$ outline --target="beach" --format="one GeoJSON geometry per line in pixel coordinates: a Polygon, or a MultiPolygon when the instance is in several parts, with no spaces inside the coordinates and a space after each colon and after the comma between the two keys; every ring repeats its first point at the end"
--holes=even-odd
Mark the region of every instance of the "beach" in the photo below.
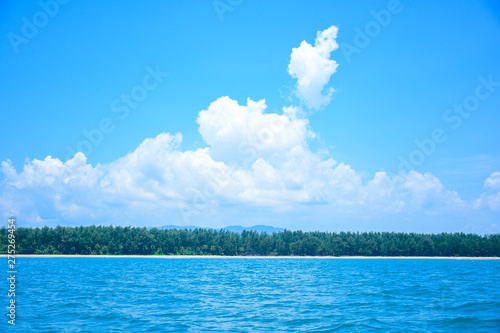
{"type": "MultiPolygon", "coordinates": [[[[144,258],[167,259],[443,259],[466,260],[499,260],[500,257],[441,257],[418,256],[231,256],[209,255],[38,255],[16,254],[15,258],[95,258],[144,258]]],[[[3,258],[8,256],[6,254],[2,254],[3,258]]]]}

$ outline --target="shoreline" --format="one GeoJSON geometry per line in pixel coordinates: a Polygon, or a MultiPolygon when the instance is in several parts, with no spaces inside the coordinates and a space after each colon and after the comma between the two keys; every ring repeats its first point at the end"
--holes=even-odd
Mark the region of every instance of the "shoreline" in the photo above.
{"type": "MultiPolygon", "coordinates": [[[[412,256],[232,256],[210,255],[61,255],[17,254],[11,256],[18,258],[143,258],[166,259],[437,259],[442,260],[446,259],[459,260],[500,260],[500,257],[434,257],[412,256]]],[[[7,257],[7,254],[1,254],[2,257],[7,257]]]]}

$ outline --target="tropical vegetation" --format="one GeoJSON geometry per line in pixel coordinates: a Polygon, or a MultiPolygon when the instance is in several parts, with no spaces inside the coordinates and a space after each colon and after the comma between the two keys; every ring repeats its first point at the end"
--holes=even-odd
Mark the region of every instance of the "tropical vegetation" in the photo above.
{"type": "MultiPolygon", "coordinates": [[[[92,226],[66,227],[59,226],[55,228],[18,228],[15,233],[16,254],[25,254],[136,255],[217,255],[234,256],[238,255],[249,256],[259,255],[264,256],[385,256],[500,256],[500,234],[484,235],[457,233],[423,234],[417,233],[377,232],[308,232],[287,230],[270,234],[253,231],[233,232],[222,229],[170,229],[166,230],[134,227],[92,226]]],[[[8,228],[0,228],[0,253],[7,253],[8,245],[8,228]]]]}

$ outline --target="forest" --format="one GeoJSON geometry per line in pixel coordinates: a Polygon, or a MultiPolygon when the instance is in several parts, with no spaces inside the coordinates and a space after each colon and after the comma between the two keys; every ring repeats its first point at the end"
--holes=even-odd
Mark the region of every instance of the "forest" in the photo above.
{"type": "MultiPolygon", "coordinates": [[[[15,233],[16,254],[69,254],[92,255],[198,255],[255,256],[433,256],[500,256],[500,234],[484,235],[457,233],[423,234],[417,233],[377,232],[308,232],[287,230],[270,234],[253,231],[233,232],[222,229],[165,229],[111,226],[90,226],[68,227],[59,226],[55,228],[18,228],[15,233]]],[[[7,253],[8,243],[8,228],[0,228],[0,253],[7,253]]]]}

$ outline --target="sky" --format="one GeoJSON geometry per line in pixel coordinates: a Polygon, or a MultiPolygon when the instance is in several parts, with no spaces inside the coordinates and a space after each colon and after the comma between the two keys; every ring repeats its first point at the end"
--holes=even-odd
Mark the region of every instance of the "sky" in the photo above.
{"type": "Polygon", "coordinates": [[[39,1],[3,1],[0,5],[0,112],[0,215],[5,219],[15,215],[19,226],[131,225],[136,226],[193,225],[218,228],[230,225],[270,225],[294,230],[500,233],[500,5],[495,1],[295,1],[216,0],[212,1],[93,1],[43,0],[39,1]]]}

